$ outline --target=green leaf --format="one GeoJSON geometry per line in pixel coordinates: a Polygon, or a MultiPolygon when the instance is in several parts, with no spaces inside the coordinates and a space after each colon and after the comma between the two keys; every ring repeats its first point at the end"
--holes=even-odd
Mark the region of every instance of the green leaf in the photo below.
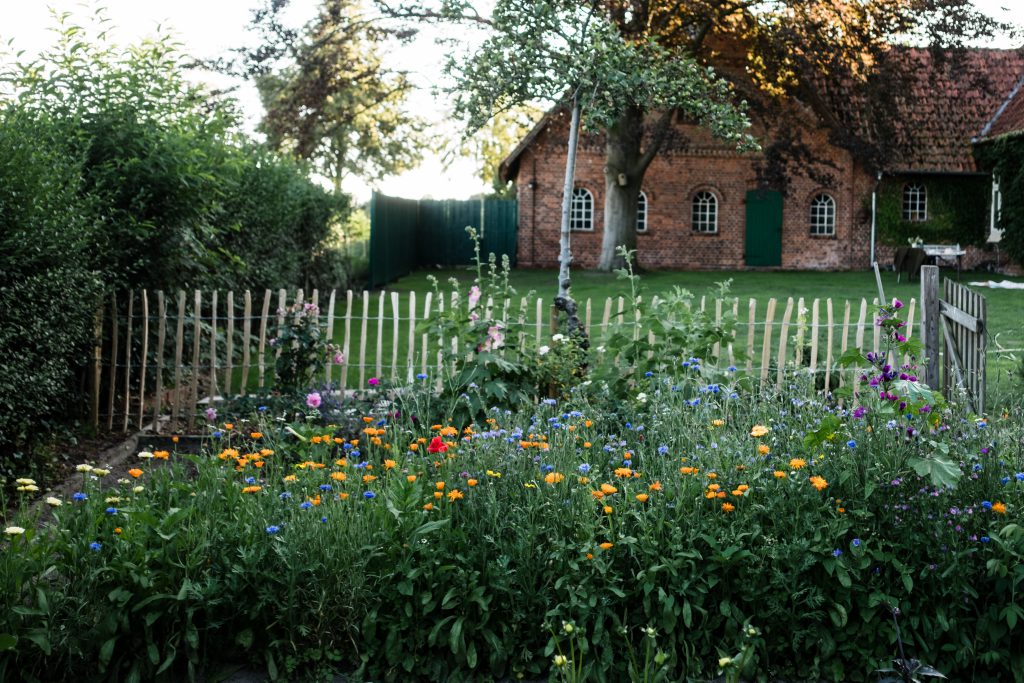
{"type": "Polygon", "coordinates": [[[118,639],[117,635],[106,640],[101,647],[98,656],[99,660],[100,670],[104,671],[109,664],[113,654],[118,639]]]}
{"type": "Polygon", "coordinates": [[[923,458],[913,457],[907,461],[919,476],[930,478],[932,485],[938,487],[954,487],[963,473],[956,464],[947,458],[939,455],[934,455],[923,458]]]}
{"type": "Polygon", "coordinates": [[[859,348],[852,348],[843,353],[838,360],[838,364],[844,367],[847,367],[851,365],[869,365],[870,363],[859,348]]]}
{"type": "Polygon", "coordinates": [[[252,645],[254,641],[254,634],[251,628],[246,628],[235,635],[235,642],[244,649],[248,650],[252,645]]]}
{"type": "Polygon", "coordinates": [[[18,641],[18,637],[12,634],[6,633],[0,633],[0,652],[15,649],[18,641]]]}

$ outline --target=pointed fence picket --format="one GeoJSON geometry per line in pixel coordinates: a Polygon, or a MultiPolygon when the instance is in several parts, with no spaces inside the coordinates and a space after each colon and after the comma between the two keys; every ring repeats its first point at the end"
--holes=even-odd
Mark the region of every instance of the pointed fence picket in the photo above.
{"type": "MultiPolygon", "coordinates": [[[[94,425],[112,430],[147,429],[156,432],[194,429],[203,407],[230,396],[267,395],[273,387],[274,363],[280,348],[270,343],[280,330],[289,304],[321,301],[321,294],[315,290],[307,300],[302,291],[277,290],[277,309],[270,310],[274,291],[263,291],[262,306],[253,306],[254,292],[192,292],[192,306],[187,306],[188,292],[128,292],[113,296],[96,316],[97,340],[93,355],[91,411],[94,425]]],[[[758,301],[702,301],[704,315],[718,326],[731,316],[733,323],[732,337],[711,352],[722,366],[742,364],[761,390],[769,390],[795,371],[812,378],[820,392],[851,383],[864,368],[840,369],[836,360],[850,347],[878,350],[880,341],[868,300],[838,302],[831,299],[770,299],[761,310],[758,301]]],[[[446,310],[466,311],[466,299],[452,294],[379,292],[374,303],[370,292],[324,292],[327,310],[319,313],[325,339],[343,352],[340,364],[329,357],[318,383],[348,392],[365,388],[371,377],[388,378],[397,383],[412,382],[417,374],[434,374],[434,386],[439,386],[441,373],[447,372],[442,351],[459,350],[457,339],[442,339],[430,332],[431,321],[446,310]]],[[[522,349],[551,345],[551,308],[546,299],[521,297],[518,301],[483,302],[501,322],[507,346],[522,349]]],[[[602,301],[587,300],[581,307],[594,347],[602,345],[615,325],[632,327],[632,337],[658,343],[652,328],[632,311],[623,297],[610,297],[602,301]]],[[[909,301],[907,337],[914,336],[921,307],[909,301]]]]}

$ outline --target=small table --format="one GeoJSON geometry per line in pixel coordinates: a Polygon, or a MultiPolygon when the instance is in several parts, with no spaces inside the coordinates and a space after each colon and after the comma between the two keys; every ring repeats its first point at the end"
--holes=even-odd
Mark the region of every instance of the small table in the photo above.
{"type": "Polygon", "coordinates": [[[944,244],[927,244],[920,247],[929,258],[934,265],[939,265],[939,260],[949,260],[956,259],[957,269],[957,276],[959,282],[962,263],[962,257],[966,254],[966,250],[962,249],[959,244],[952,245],[944,244]]]}

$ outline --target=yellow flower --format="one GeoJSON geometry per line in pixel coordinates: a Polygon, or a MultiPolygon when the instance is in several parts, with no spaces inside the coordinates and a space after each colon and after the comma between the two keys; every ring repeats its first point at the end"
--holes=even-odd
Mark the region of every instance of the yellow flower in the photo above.
{"type": "Polygon", "coordinates": [[[560,668],[565,667],[568,661],[566,657],[562,654],[554,655],[553,662],[555,667],[560,668]]]}
{"type": "Polygon", "coordinates": [[[560,482],[564,480],[564,475],[560,473],[556,472],[550,472],[546,474],[544,479],[546,483],[551,484],[555,484],[560,482]]]}
{"type": "Polygon", "coordinates": [[[614,509],[610,506],[607,505],[603,507],[603,510],[604,514],[612,514],[613,510],[614,509]]]}
{"type": "Polygon", "coordinates": [[[36,485],[36,480],[29,478],[17,478],[15,483],[22,486],[29,485],[36,485]]]}
{"type": "Polygon", "coordinates": [[[798,470],[806,466],[806,460],[799,458],[792,458],[789,463],[791,469],[798,470]]]}
{"type": "Polygon", "coordinates": [[[606,484],[601,484],[600,488],[602,493],[606,495],[613,495],[619,491],[613,486],[609,484],[605,483],[606,484]]]}
{"type": "Polygon", "coordinates": [[[368,484],[375,480],[377,478],[376,476],[367,474],[362,477],[362,479],[364,484],[368,484]]]}
{"type": "Polygon", "coordinates": [[[721,505],[723,511],[729,513],[727,512],[731,512],[735,510],[735,506],[730,503],[726,502],[721,505]]]}
{"type": "Polygon", "coordinates": [[[750,436],[756,438],[762,437],[766,435],[771,429],[767,427],[762,425],[755,425],[750,432],[750,436]]]}
{"type": "Polygon", "coordinates": [[[338,481],[345,481],[347,478],[347,474],[343,472],[332,472],[330,476],[333,480],[338,481]]]}
{"type": "Polygon", "coordinates": [[[487,470],[486,472],[487,476],[493,477],[496,478],[501,478],[502,474],[500,472],[496,472],[491,470],[487,470]]]}
{"type": "Polygon", "coordinates": [[[44,501],[52,507],[57,507],[63,504],[61,500],[55,497],[49,497],[44,501]]]}
{"type": "Polygon", "coordinates": [[[828,487],[828,483],[824,478],[820,476],[812,476],[809,480],[816,490],[820,491],[828,487]]]}
{"type": "Polygon", "coordinates": [[[660,482],[661,481],[655,481],[654,483],[650,484],[648,488],[649,488],[650,491],[660,491],[662,490],[662,486],[660,482]]]}
{"type": "Polygon", "coordinates": [[[395,460],[389,459],[385,459],[384,462],[385,469],[388,470],[395,468],[397,464],[395,460]]]}
{"type": "Polygon", "coordinates": [[[261,490],[262,488],[261,486],[253,485],[242,488],[242,493],[244,494],[255,493],[261,490]]]}
{"type": "Polygon", "coordinates": [[[725,422],[724,420],[720,419],[716,419],[711,422],[713,427],[720,427],[724,426],[725,422]]]}
{"type": "Polygon", "coordinates": [[[768,455],[770,452],[770,447],[765,444],[759,444],[757,450],[760,455],[768,455]]]}
{"type": "Polygon", "coordinates": [[[288,482],[293,482],[297,480],[297,476],[293,474],[294,475],[288,475],[283,478],[283,481],[288,482]]]}
{"type": "Polygon", "coordinates": [[[629,478],[633,476],[633,472],[630,468],[626,467],[615,468],[614,473],[617,477],[624,478],[629,478]]]}
{"type": "Polygon", "coordinates": [[[640,502],[643,503],[647,502],[649,498],[648,494],[641,493],[636,495],[636,499],[640,502]]]}
{"type": "Polygon", "coordinates": [[[454,489],[449,491],[447,495],[449,501],[452,502],[464,498],[464,494],[459,489],[454,489]]]}

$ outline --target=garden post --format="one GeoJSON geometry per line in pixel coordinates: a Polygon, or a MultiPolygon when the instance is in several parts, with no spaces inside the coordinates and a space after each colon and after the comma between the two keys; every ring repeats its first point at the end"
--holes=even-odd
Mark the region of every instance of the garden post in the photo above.
{"type": "Polygon", "coordinates": [[[939,317],[940,313],[938,285],[939,285],[939,267],[931,265],[922,266],[920,274],[921,282],[922,320],[922,333],[925,350],[924,382],[933,389],[939,386],[939,317]]]}

